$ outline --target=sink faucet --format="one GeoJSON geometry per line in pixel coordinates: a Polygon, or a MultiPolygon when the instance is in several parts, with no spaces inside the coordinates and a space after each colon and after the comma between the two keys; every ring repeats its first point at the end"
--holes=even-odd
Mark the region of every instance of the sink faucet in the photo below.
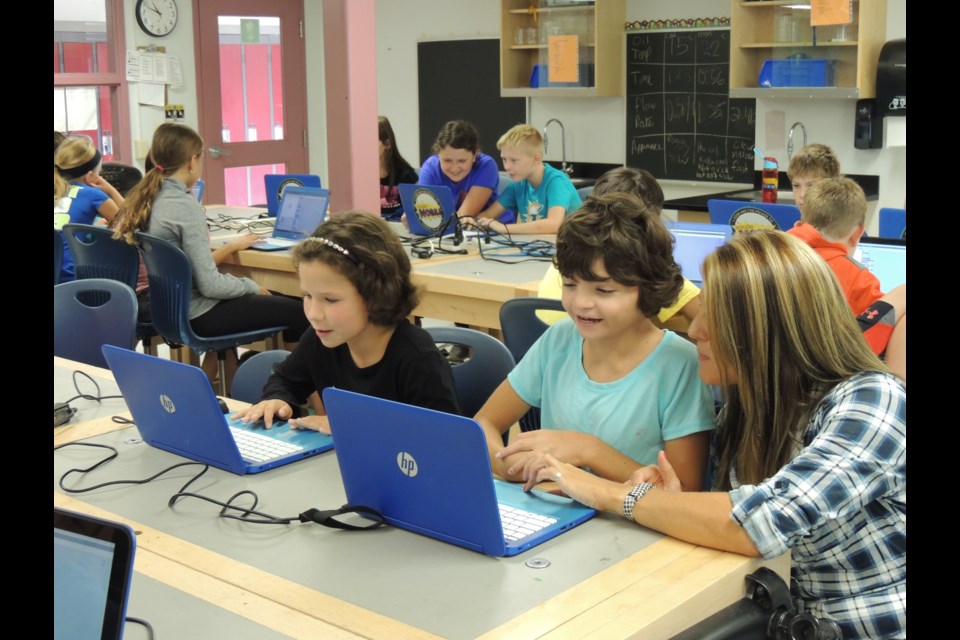
{"type": "Polygon", "coordinates": [[[562,147],[561,151],[562,157],[561,166],[561,170],[569,175],[572,173],[573,169],[572,165],[568,165],[566,161],[565,148],[565,131],[563,123],[559,119],[551,118],[545,125],[542,131],[542,135],[544,144],[544,153],[546,153],[548,146],[548,140],[547,129],[551,123],[557,123],[561,129],[561,143],[562,147]]]}
{"type": "Polygon", "coordinates": [[[790,159],[794,150],[793,138],[795,129],[799,127],[802,133],[803,139],[802,147],[807,145],[807,133],[805,127],[802,122],[798,121],[791,126],[789,131],[787,148],[788,160],[790,159]]]}

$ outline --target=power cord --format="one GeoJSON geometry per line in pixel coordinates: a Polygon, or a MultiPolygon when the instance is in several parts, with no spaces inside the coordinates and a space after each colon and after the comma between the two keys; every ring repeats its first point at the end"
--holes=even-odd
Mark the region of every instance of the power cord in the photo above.
{"type": "Polygon", "coordinates": [[[145,627],[147,632],[147,636],[148,640],[153,640],[155,636],[153,628],[149,622],[143,619],[135,617],[128,616],[124,619],[128,622],[139,624],[145,627]]]}
{"type": "Polygon", "coordinates": [[[256,510],[260,499],[254,491],[242,490],[236,493],[225,502],[197,493],[186,491],[189,487],[207,472],[209,465],[197,462],[186,462],[175,464],[147,478],[134,480],[114,480],[82,488],[70,487],[66,486],[67,478],[75,474],[86,474],[97,469],[118,457],[119,453],[113,446],[96,443],[72,442],[55,447],[54,451],[73,446],[81,446],[104,449],[110,452],[106,457],[85,468],[76,468],[66,471],[58,481],[59,488],[65,492],[73,494],[84,493],[107,487],[121,485],[140,485],[148,483],[180,467],[195,466],[202,466],[201,470],[191,478],[174,494],[170,497],[167,504],[172,509],[181,498],[194,498],[220,506],[219,517],[237,520],[252,524],[282,524],[314,522],[329,527],[350,530],[364,530],[379,527],[385,523],[383,516],[376,509],[362,505],[345,505],[333,510],[320,510],[312,508],[295,516],[288,517],[276,516],[256,510]],[[340,520],[339,517],[348,514],[358,514],[369,520],[368,524],[360,525],[340,520]],[[244,495],[252,499],[250,506],[244,507],[233,503],[244,495]]]}
{"type": "Polygon", "coordinates": [[[121,395],[111,395],[103,396],[99,386],[95,379],[83,371],[75,370],[72,374],[72,379],[77,395],[62,402],[55,402],[54,407],[54,427],[60,426],[67,423],[79,411],[74,407],[70,406],[70,403],[79,399],[95,401],[99,403],[103,400],[121,398],[121,395]],[[82,391],[78,380],[78,376],[82,376],[91,382],[96,390],[95,395],[91,395],[82,391]]]}

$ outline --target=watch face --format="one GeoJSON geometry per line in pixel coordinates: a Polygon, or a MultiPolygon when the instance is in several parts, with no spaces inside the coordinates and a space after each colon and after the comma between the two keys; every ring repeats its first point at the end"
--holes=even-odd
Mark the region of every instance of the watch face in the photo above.
{"type": "Polygon", "coordinates": [[[157,37],[165,36],[172,32],[178,21],[178,9],[175,0],[138,0],[136,6],[136,16],[138,24],[144,32],[157,37]]]}

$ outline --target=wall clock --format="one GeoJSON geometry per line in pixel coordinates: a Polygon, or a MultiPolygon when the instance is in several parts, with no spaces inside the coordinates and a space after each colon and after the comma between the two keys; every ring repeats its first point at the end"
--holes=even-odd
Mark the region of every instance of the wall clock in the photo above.
{"type": "Polygon", "coordinates": [[[178,20],[178,8],[175,0],[137,0],[135,10],[138,25],[147,34],[156,37],[162,37],[170,34],[174,29],[178,20]]]}

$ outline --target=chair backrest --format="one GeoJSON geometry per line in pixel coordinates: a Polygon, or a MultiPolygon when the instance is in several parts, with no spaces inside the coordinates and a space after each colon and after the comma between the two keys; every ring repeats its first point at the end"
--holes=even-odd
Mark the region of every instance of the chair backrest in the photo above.
{"type": "Polygon", "coordinates": [[[157,333],[169,341],[189,346],[199,351],[204,349],[192,347],[198,340],[189,323],[189,311],[192,286],[192,269],[188,258],[180,248],[165,240],[142,232],[135,232],[148,273],[151,321],[157,333]]]}
{"type": "Polygon", "coordinates": [[[240,365],[233,378],[231,389],[231,398],[254,404],[261,400],[264,385],[269,377],[273,372],[276,365],[283,361],[291,352],[279,349],[266,351],[254,355],[240,365]]]}
{"type": "Polygon", "coordinates": [[[504,302],[499,311],[500,326],[503,333],[504,342],[517,362],[521,360],[531,346],[543,333],[549,326],[536,316],[536,310],[564,311],[560,300],[555,299],[532,297],[519,297],[504,302]]]}
{"type": "Polygon", "coordinates": [[[59,282],[61,273],[63,257],[63,241],[61,232],[54,228],[54,277],[53,279],[56,286],[59,282]]]}
{"type": "Polygon", "coordinates": [[[582,200],[591,195],[594,189],[594,185],[591,185],[583,187],[577,189],[578,194],[582,200]]]}
{"type": "Polygon", "coordinates": [[[100,367],[108,368],[101,351],[102,344],[109,344],[128,349],[132,349],[136,341],[137,299],[132,288],[118,281],[106,279],[84,279],[59,284],[54,287],[54,355],[100,367]]]}
{"type": "Polygon", "coordinates": [[[906,239],[906,210],[895,208],[881,208],[878,213],[879,237],[885,238],[906,239]]]}
{"type": "Polygon", "coordinates": [[[105,227],[80,224],[65,224],[63,231],[74,262],[77,279],[102,278],[120,281],[135,289],[139,272],[140,256],[136,246],[112,237],[113,232],[105,227]]]}
{"type": "Polygon", "coordinates": [[[115,162],[104,162],[101,166],[100,175],[115,188],[122,196],[126,196],[129,191],[140,182],[143,176],[143,174],[140,169],[134,166],[115,162]]]}
{"type": "Polygon", "coordinates": [[[427,329],[436,343],[462,345],[469,348],[470,356],[464,363],[452,365],[455,386],[462,415],[472,417],[476,414],[492,393],[503,381],[516,363],[505,345],[488,334],[471,329],[458,327],[431,327],[427,329]]]}
{"type": "Polygon", "coordinates": [[[497,191],[498,195],[503,193],[503,192],[512,182],[509,176],[506,172],[499,172],[499,176],[498,187],[497,191]]]}

